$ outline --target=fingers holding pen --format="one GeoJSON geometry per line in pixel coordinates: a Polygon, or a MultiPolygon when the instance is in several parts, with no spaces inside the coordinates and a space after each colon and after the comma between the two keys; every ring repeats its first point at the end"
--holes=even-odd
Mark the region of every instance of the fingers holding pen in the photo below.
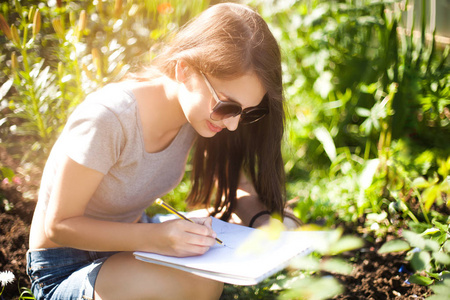
{"type": "Polygon", "coordinates": [[[212,227],[212,221],[211,217],[206,217],[202,218],[193,218],[189,219],[194,223],[197,224],[202,225],[208,229],[208,232],[205,232],[204,235],[208,235],[214,237],[212,238],[216,238],[217,236],[212,227]]]}
{"type": "Polygon", "coordinates": [[[161,252],[165,254],[177,256],[189,256],[200,255],[206,252],[215,242],[215,234],[212,228],[205,225],[194,223],[182,219],[178,220],[174,220],[161,223],[162,231],[165,242],[162,243],[163,248],[161,252]]]}

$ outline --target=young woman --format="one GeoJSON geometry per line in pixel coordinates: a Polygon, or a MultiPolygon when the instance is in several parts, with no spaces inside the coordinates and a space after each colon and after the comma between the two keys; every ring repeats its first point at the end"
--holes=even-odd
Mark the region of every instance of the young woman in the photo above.
{"type": "Polygon", "coordinates": [[[32,289],[37,299],[214,299],[220,298],[223,285],[185,272],[139,261],[133,257],[132,251],[146,251],[175,256],[202,255],[215,243],[210,217],[198,218],[192,223],[179,219],[162,223],[140,223],[142,212],[157,199],[175,187],[182,178],[189,151],[193,146],[193,187],[188,199],[190,204],[212,206],[211,214],[226,220],[237,217],[242,224],[257,227],[268,221],[271,213],[284,214],[284,179],[281,147],[284,119],[280,54],[279,48],[267,25],[259,15],[247,7],[236,4],[220,4],[211,7],[182,29],[146,70],[129,75],[123,82],[111,84],[92,94],[75,110],[49,156],[43,175],[39,197],[31,228],[27,270],[32,282],[32,289]]]}

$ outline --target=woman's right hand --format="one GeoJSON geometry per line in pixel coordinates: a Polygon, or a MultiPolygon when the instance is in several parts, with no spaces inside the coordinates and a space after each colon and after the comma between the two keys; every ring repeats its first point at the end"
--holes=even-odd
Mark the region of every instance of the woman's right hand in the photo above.
{"type": "Polygon", "coordinates": [[[194,218],[191,220],[195,223],[180,219],[173,220],[153,225],[158,225],[159,241],[152,241],[156,244],[158,244],[158,253],[166,255],[181,257],[190,256],[195,256],[204,254],[209,248],[215,244],[216,235],[211,226],[211,218],[194,218]]]}

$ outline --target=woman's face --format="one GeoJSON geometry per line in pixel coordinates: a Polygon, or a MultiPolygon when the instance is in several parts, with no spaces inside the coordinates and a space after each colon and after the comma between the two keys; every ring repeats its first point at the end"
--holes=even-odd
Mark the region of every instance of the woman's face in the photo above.
{"type": "Polygon", "coordinates": [[[206,79],[199,73],[196,72],[191,74],[187,80],[183,83],[179,96],[179,102],[188,121],[199,134],[204,137],[212,137],[218,132],[224,129],[232,131],[236,130],[239,124],[239,120],[240,116],[226,118],[221,120],[212,120],[210,116],[213,108],[217,102],[207,85],[206,80],[208,80],[221,101],[232,101],[241,105],[242,109],[257,106],[261,101],[266,92],[255,73],[249,73],[231,80],[224,80],[213,77],[205,73],[206,79]]]}

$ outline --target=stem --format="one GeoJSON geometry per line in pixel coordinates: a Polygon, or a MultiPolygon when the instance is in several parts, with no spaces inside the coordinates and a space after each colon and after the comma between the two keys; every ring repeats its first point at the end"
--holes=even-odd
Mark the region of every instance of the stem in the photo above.
{"type": "Polygon", "coordinates": [[[419,201],[419,205],[421,210],[424,215],[424,217],[427,223],[430,224],[431,224],[429,220],[428,215],[423,205],[423,203],[422,198],[420,194],[416,188],[414,188],[414,190],[419,201]]]}
{"type": "Polygon", "coordinates": [[[78,58],[76,57],[74,61],[75,64],[76,80],[77,87],[78,93],[76,94],[80,95],[84,95],[82,87],[82,83],[81,76],[80,66],[78,62],[78,58]]]}
{"type": "Polygon", "coordinates": [[[39,99],[37,99],[33,80],[29,77],[30,71],[30,67],[29,65],[27,52],[25,48],[22,48],[21,52],[23,59],[25,71],[26,76],[25,77],[26,82],[27,80],[26,86],[27,84],[30,94],[31,106],[33,114],[31,120],[36,120],[37,127],[39,136],[45,141],[47,140],[47,135],[42,117],[39,110],[39,99]]]}
{"type": "Polygon", "coordinates": [[[30,67],[28,61],[28,57],[26,49],[23,47],[22,46],[21,52],[22,58],[23,56],[23,61],[24,67],[26,74],[29,74],[30,72],[30,67]]]}
{"type": "Polygon", "coordinates": [[[366,142],[366,145],[364,153],[364,160],[366,160],[366,162],[369,158],[370,154],[371,142],[370,137],[369,137],[366,142]]]}

